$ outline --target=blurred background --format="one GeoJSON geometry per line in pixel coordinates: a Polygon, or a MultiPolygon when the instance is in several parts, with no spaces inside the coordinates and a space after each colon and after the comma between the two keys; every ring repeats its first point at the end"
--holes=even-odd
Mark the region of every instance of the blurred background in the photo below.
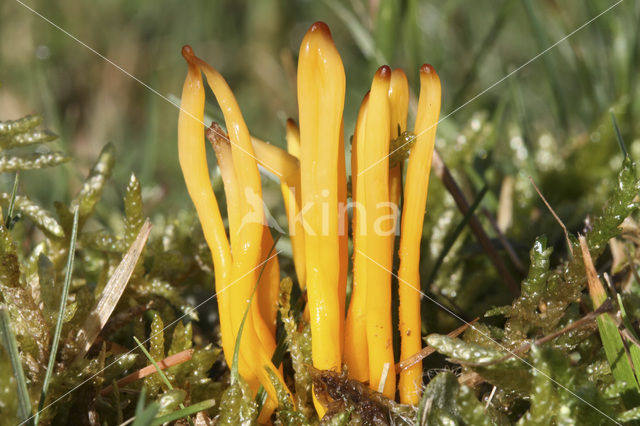
{"type": "MultiPolygon", "coordinates": [[[[328,23],[346,69],[345,140],[349,140],[360,101],[370,85],[374,70],[384,63],[405,69],[415,95],[418,89],[417,70],[426,61],[437,69],[443,84],[443,105],[436,146],[470,202],[486,187],[477,213],[487,232],[495,242],[499,235],[488,218],[492,217],[515,251],[515,259],[496,247],[517,282],[527,273],[528,253],[535,237],[545,233],[559,258],[566,254],[562,231],[536,193],[528,178],[532,177],[571,232],[582,230],[586,216],[597,213],[614,187],[622,159],[609,114],[613,112],[633,158],[640,158],[640,143],[637,139],[640,2],[633,0],[452,0],[445,2],[427,0],[217,1],[23,0],[32,8],[172,101],[177,101],[187,69],[179,51],[184,44],[192,45],[197,54],[221,71],[235,92],[252,134],[284,147],[284,121],[296,115],[295,75],[298,49],[303,34],[317,19],[328,23]],[[604,11],[602,15],[534,61],[527,62],[604,11]]],[[[49,208],[55,200],[69,201],[103,146],[111,141],[118,151],[116,169],[97,216],[109,222],[109,208],[122,206],[122,194],[132,171],[143,183],[146,211],[152,217],[191,209],[177,161],[176,133],[178,109],[14,0],[0,3],[0,120],[15,119],[30,113],[43,114],[46,126],[60,136],[56,147],[74,156],[69,165],[22,176],[21,189],[49,208]]],[[[428,290],[473,316],[492,305],[508,303],[512,296],[470,232],[454,230],[463,218],[439,179],[433,177],[428,200],[422,272],[428,290]]],[[[277,220],[285,226],[278,184],[267,180],[264,192],[277,220]]],[[[14,176],[0,176],[2,189],[10,191],[14,176]]],[[[456,321],[431,319],[438,328],[449,329],[456,321]]],[[[215,101],[208,97],[208,115],[219,118],[215,101]]]]}

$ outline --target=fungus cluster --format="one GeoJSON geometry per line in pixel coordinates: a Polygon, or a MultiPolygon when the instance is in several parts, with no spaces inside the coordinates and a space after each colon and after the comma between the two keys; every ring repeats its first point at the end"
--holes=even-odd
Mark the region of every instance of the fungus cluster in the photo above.
{"type": "MultiPolygon", "coordinates": [[[[286,389],[281,371],[270,362],[275,348],[275,330],[280,272],[277,258],[272,251],[273,239],[264,219],[259,163],[280,178],[288,219],[295,269],[301,288],[306,291],[308,316],[312,335],[312,354],[314,368],[339,372],[345,365],[351,378],[368,383],[371,388],[393,399],[398,391],[401,403],[417,404],[422,386],[422,368],[420,362],[400,372],[397,386],[393,346],[391,287],[397,221],[401,219],[399,247],[399,322],[402,360],[422,350],[419,269],[420,244],[441,94],[439,78],[432,67],[424,64],[420,70],[420,92],[413,138],[407,131],[409,87],[404,71],[383,66],[376,71],[371,87],[361,104],[351,145],[352,267],[353,282],[349,306],[346,307],[347,277],[350,264],[348,200],[343,121],[345,74],[341,59],[325,23],[314,23],[303,38],[299,54],[297,77],[299,127],[289,119],[286,131],[288,152],[252,137],[233,94],[222,76],[185,46],[182,53],[189,66],[183,90],[178,132],[179,157],[187,188],[197,212],[213,259],[223,348],[227,363],[231,365],[238,331],[244,315],[248,311],[240,342],[238,369],[254,393],[262,384],[269,395],[262,415],[269,415],[278,402],[267,370],[273,371],[286,389]],[[207,134],[214,147],[224,185],[228,222],[228,236],[211,184],[205,153],[204,98],[203,73],[224,115],[227,134],[218,126],[212,126],[207,134]],[[404,161],[389,161],[394,141],[411,139],[413,143],[403,176],[404,161]],[[251,297],[257,281],[256,298],[251,297]],[[397,206],[403,204],[401,216],[397,206]]],[[[316,408],[322,417],[326,407],[316,399],[316,408]]]]}

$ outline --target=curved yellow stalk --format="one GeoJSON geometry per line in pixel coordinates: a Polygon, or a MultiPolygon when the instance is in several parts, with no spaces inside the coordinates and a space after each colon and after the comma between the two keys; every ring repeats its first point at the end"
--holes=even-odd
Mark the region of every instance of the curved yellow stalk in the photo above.
{"type": "Polygon", "coordinates": [[[299,180],[299,160],[289,153],[276,146],[251,136],[253,149],[258,163],[277,176],[281,181],[291,186],[295,186],[299,180]]]}
{"type": "MultiPolygon", "coordinates": [[[[264,270],[258,284],[257,295],[260,316],[254,316],[254,321],[261,316],[269,331],[270,337],[264,338],[266,334],[257,334],[268,353],[275,351],[275,330],[280,279],[278,258],[272,254],[273,239],[266,224],[263,231],[260,265],[265,262],[264,270]]],[[[224,185],[230,229],[234,230],[239,228],[241,224],[239,212],[241,208],[239,204],[240,192],[238,182],[233,165],[231,147],[227,136],[220,126],[214,123],[208,131],[207,136],[210,140],[215,150],[224,185]]],[[[264,156],[267,163],[278,168],[282,177],[282,163],[289,159],[282,160],[283,156],[277,154],[285,154],[293,160],[295,166],[297,166],[297,160],[282,151],[278,152],[279,148],[273,146],[274,150],[267,148],[261,148],[268,153],[264,156]]],[[[262,146],[269,145],[259,140],[253,144],[258,144],[262,146]]],[[[254,326],[259,329],[260,324],[254,326]]],[[[260,161],[262,165],[265,161],[260,161]]]]}
{"type": "Polygon", "coordinates": [[[351,162],[353,214],[352,218],[353,242],[353,287],[345,327],[345,336],[344,359],[350,377],[363,382],[369,381],[369,372],[367,338],[366,331],[366,317],[367,287],[366,274],[368,261],[360,250],[366,250],[366,244],[365,217],[363,217],[364,195],[364,189],[361,181],[357,178],[358,170],[362,170],[362,157],[358,156],[358,152],[364,152],[363,144],[365,139],[364,130],[367,112],[368,93],[364,98],[360,107],[352,143],[351,162]]]}
{"type": "Polygon", "coordinates": [[[344,355],[344,333],[346,310],[345,312],[348,268],[349,263],[348,242],[348,222],[347,199],[347,185],[344,140],[344,119],[341,120],[339,135],[338,164],[337,170],[338,174],[338,238],[339,242],[338,249],[338,253],[340,262],[339,267],[338,290],[340,322],[340,353],[344,355]]]}
{"type": "Polygon", "coordinates": [[[364,152],[358,151],[358,155],[363,157],[363,170],[368,169],[366,173],[361,174],[358,179],[363,184],[365,195],[366,227],[366,248],[364,253],[368,261],[367,268],[367,341],[369,352],[369,371],[370,387],[375,390],[381,390],[384,395],[390,398],[395,398],[395,374],[393,374],[394,360],[392,343],[391,284],[392,255],[387,226],[382,226],[381,218],[389,218],[389,166],[388,162],[389,144],[390,110],[388,96],[391,71],[387,65],[379,68],[373,79],[368,106],[365,133],[364,152]],[[380,389],[380,383],[384,378],[384,387],[380,389]]]}
{"type": "Polygon", "coordinates": [[[290,154],[299,159],[301,150],[300,145],[300,134],[299,129],[297,125],[293,119],[289,118],[286,123],[286,134],[287,150],[290,154]]]}
{"type": "MultiPolygon", "coordinates": [[[[264,228],[261,264],[266,261],[263,273],[259,283],[256,296],[259,309],[259,315],[252,315],[253,319],[260,317],[264,318],[267,325],[273,324],[273,328],[269,330],[273,339],[261,339],[268,334],[259,334],[260,342],[266,349],[268,354],[273,352],[272,343],[275,337],[275,318],[276,312],[272,312],[273,306],[277,307],[277,302],[279,287],[279,265],[276,255],[267,261],[273,254],[271,252],[273,240],[266,225],[264,228]],[[274,287],[276,292],[274,296],[274,287]]],[[[226,134],[219,125],[213,124],[206,134],[213,145],[224,185],[230,229],[234,230],[239,227],[239,201],[238,181],[234,170],[230,143],[226,134]]],[[[241,372],[242,377],[251,377],[253,382],[252,391],[257,392],[259,382],[252,369],[246,367],[245,354],[241,349],[239,359],[240,365],[245,366],[241,372]]],[[[260,422],[266,423],[276,406],[275,401],[268,399],[260,415],[260,422]]],[[[245,325],[245,330],[250,326],[245,325]]],[[[233,353],[234,347],[229,352],[233,353]]]]}
{"type": "MultiPolygon", "coordinates": [[[[394,69],[392,72],[388,96],[389,94],[391,124],[390,129],[390,139],[392,140],[399,135],[398,128],[402,132],[406,130],[406,124],[408,112],[409,90],[408,80],[404,72],[400,69],[394,69]]],[[[397,206],[399,205],[402,193],[402,165],[399,164],[394,167],[390,168],[389,175],[389,192],[390,201],[397,206]]],[[[396,239],[392,239],[392,245],[396,239]]]]}
{"type": "MultiPolygon", "coordinates": [[[[230,229],[233,258],[232,276],[235,282],[227,291],[231,300],[236,304],[231,310],[232,330],[236,337],[247,303],[251,298],[260,267],[260,262],[262,251],[263,221],[264,215],[262,203],[261,183],[249,132],[234,96],[226,82],[218,72],[206,63],[192,54],[191,58],[200,68],[205,75],[223,113],[230,140],[233,165],[236,175],[239,192],[239,211],[235,212],[241,219],[238,229],[230,229]]],[[[270,334],[269,329],[259,311],[258,303],[252,303],[247,316],[247,323],[254,326],[245,326],[241,339],[240,348],[241,353],[250,364],[253,371],[267,391],[271,400],[270,406],[276,403],[277,395],[265,367],[269,368],[277,374],[279,379],[285,387],[283,377],[270,361],[275,344],[270,334]]]]}
{"type": "MultiPolygon", "coordinates": [[[[209,171],[206,159],[203,122],[204,116],[204,88],[200,71],[191,59],[194,52],[186,45],[182,52],[189,65],[188,72],[183,89],[178,125],[178,138],[179,160],[189,194],[194,204],[208,245],[211,251],[214,265],[215,281],[224,354],[228,364],[232,364],[235,336],[233,332],[231,320],[231,301],[227,287],[232,284],[232,262],[230,249],[217,201],[211,187],[209,171]]],[[[239,372],[250,385],[252,389],[257,389],[257,379],[244,359],[239,359],[239,372]]]]}
{"type": "MultiPolygon", "coordinates": [[[[300,287],[303,291],[306,287],[306,273],[305,256],[304,233],[303,222],[300,220],[301,196],[300,175],[299,162],[298,165],[297,183],[291,186],[284,183],[280,184],[289,225],[289,234],[292,248],[294,264],[300,287]]],[[[300,149],[300,140],[299,129],[293,120],[289,119],[286,126],[286,139],[289,154],[299,159],[300,149]]]]}
{"type": "MultiPolygon", "coordinates": [[[[404,188],[404,202],[401,226],[399,279],[399,325],[402,338],[401,345],[401,359],[406,359],[421,350],[420,285],[419,265],[420,249],[430,172],[441,100],[441,89],[439,77],[431,65],[423,65],[420,70],[420,78],[421,86],[415,127],[414,131],[417,137],[409,157],[404,188]]],[[[415,404],[419,401],[422,384],[422,364],[418,363],[400,373],[400,394],[402,403],[415,404]]]]}
{"type": "MultiPolygon", "coordinates": [[[[263,227],[261,262],[267,262],[259,282],[258,287],[257,295],[260,314],[264,320],[271,334],[272,338],[270,341],[275,343],[275,335],[278,306],[278,301],[280,289],[280,274],[278,258],[275,255],[274,241],[268,226],[263,227]]],[[[263,345],[267,344],[269,343],[264,341],[263,345]]],[[[275,345],[272,352],[275,351],[275,345]]]]}
{"type": "MultiPolygon", "coordinates": [[[[303,39],[300,49],[297,79],[301,149],[302,205],[306,211],[303,219],[306,224],[305,245],[307,288],[312,338],[312,355],[314,368],[341,371],[342,355],[340,351],[344,317],[344,312],[340,312],[339,287],[338,188],[338,172],[340,136],[345,90],[345,78],[343,65],[328,28],[325,23],[314,23],[303,39]]],[[[316,409],[324,415],[324,409],[316,400],[316,409]]]]}
{"type": "Polygon", "coordinates": [[[215,153],[223,183],[225,194],[227,209],[227,215],[230,230],[239,228],[240,218],[236,213],[241,207],[239,206],[240,200],[239,196],[240,192],[238,186],[232,159],[231,148],[226,134],[220,126],[214,123],[206,132],[207,137],[211,143],[215,153]]]}

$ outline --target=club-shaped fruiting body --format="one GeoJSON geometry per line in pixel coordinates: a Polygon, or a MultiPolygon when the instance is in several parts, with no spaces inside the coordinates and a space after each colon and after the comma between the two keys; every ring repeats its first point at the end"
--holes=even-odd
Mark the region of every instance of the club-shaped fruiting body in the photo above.
{"type": "MultiPolygon", "coordinates": [[[[305,315],[311,326],[313,367],[340,372],[345,364],[349,375],[392,399],[398,389],[401,403],[417,404],[422,386],[422,367],[420,363],[400,372],[397,390],[394,364],[392,310],[392,283],[396,229],[400,228],[399,253],[399,322],[401,360],[422,350],[419,270],[420,244],[441,94],[439,77],[431,66],[423,65],[420,70],[420,95],[413,134],[407,131],[409,85],[404,71],[382,66],[375,73],[370,91],[361,104],[351,146],[353,277],[350,305],[345,307],[347,274],[349,268],[347,194],[343,117],[346,79],[342,61],[326,24],[314,23],[302,40],[298,61],[297,86],[299,129],[291,119],[287,124],[288,152],[252,137],[230,88],[220,74],[186,46],[182,51],[189,67],[183,90],[179,126],[179,157],[188,191],[196,208],[213,259],[223,348],[227,362],[231,365],[238,332],[245,310],[248,314],[240,340],[238,371],[255,393],[262,384],[270,395],[260,418],[265,421],[278,403],[266,367],[273,371],[284,386],[283,373],[270,363],[275,347],[276,310],[280,272],[271,234],[264,220],[259,164],[279,177],[288,219],[295,269],[302,290],[306,291],[307,303],[305,315]],[[212,126],[207,134],[214,147],[224,185],[228,220],[228,236],[211,186],[205,152],[203,73],[222,111],[228,134],[219,126],[212,126]]],[[[315,399],[320,417],[327,408],[315,399]]]]}

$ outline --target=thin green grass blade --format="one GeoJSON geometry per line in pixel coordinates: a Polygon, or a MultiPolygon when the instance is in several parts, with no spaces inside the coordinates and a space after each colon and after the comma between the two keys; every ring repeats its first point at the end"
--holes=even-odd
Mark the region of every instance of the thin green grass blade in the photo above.
{"type": "MultiPolygon", "coordinates": [[[[542,59],[551,87],[552,95],[555,102],[560,125],[566,130],[568,130],[568,123],[567,110],[560,86],[560,81],[556,67],[551,55],[542,55],[542,59]]],[[[524,7],[532,28],[539,52],[547,49],[550,45],[544,26],[538,17],[532,1],[530,0],[523,0],[524,7]]]]}
{"type": "Polygon", "coordinates": [[[485,59],[489,57],[488,53],[494,45],[507,21],[511,7],[515,2],[508,0],[503,0],[496,16],[489,30],[482,41],[479,47],[474,54],[469,67],[462,79],[462,83],[453,98],[452,105],[460,105],[464,102],[464,98],[469,88],[475,79],[485,59]]]}
{"type": "Polygon", "coordinates": [[[132,424],[132,426],[150,426],[152,423],[159,409],[158,403],[153,402],[146,407],[145,408],[146,393],[146,389],[147,388],[143,387],[140,394],[139,398],[137,402],[135,413],[135,419],[132,424]]]}
{"type": "Polygon", "coordinates": [[[246,308],[241,322],[239,327],[238,332],[235,343],[232,364],[230,371],[230,384],[231,386],[235,385],[238,381],[239,374],[238,371],[239,356],[240,344],[245,322],[247,317],[250,306],[253,299],[253,293],[246,308]]]}
{"type": "Polygon", "coordinates": [[[14,216],[15,201],[16,201],[18,185],[19,181],[19,171],[17,171],[15,175],[14,183],[9,204],[7,212],[7,215],[5,219],[5,225],[10,231],[15,223],[14,216]]]}
{"type": "Polygon", "coordinates": [[[12,367],[17,384],[18,410],[18,416],[22,422],[26,422],[31,416],[31,404],[28,392],[27,384],[22,365],[15,336],[12,331],[9,316],[5,308],[0,305],[0,336],[3,345],[9,355],[12,367]]]}
{"type": "Polygon", "coordinates": [[[624,157],[627,158],[629,155],[625,144],[620,130],[614,113],[613,111],[610,111],[612,121],[616,136],[616,139],[619,145],[624,157]]]}
{"type": "Polygon", "coordinates": [[[176,421],[195,414],[201,411],[209,409],[215,406],[216,402],[214,399],[209,399],[189,406],[154,419],[149,425],[154,426],[176,421]]]}
{"type": "Polygon", "coordinates": [[[401,3],[395,0],[381,0],[378,9],[378,13],[375,26],[374,34],[376,46],[383,56],[391,61],[394,55],[393,54],[397,44],[397,34],[399,22],[401,3]]]}
{"type": "MultiPolygon", "coordinates": [[[[640,405],[640,388],[625,346],[617,324],[610,315],[600,315],[597,319],[597,324],[604,351],[613,376],[617,382],[625,383],[622,399],[627,409],[640,405]]],[[[584,236],[579,236],[580,247],[588,284],[589,294],[595,310],[607,300],[607,294],[594,266],[587,241],[584,236]]]]}
{"type": "MultiPolygon", "coordinates": [[[[173,390],[174,389],[170,382],[165,374],[151,355],[147,350],[137,338],[137,337],[133,336],[133,339],[144,354],[154,366],[156,370],[169,390],[173,390]]],[[[184,409],[185,407],[183,403],[180,403],[179,405],[181,409],[184,409]]],[[[188,423],[192,424],[191,418],[188,423]]]]}
{"type": "Polygon", "coordinates": [[[611,367],[612,372],[616,380],[623,381],[627,384],[628,391],[622,396],[625,401],[625,405],[635,406],[640,400],[640,396],[638,393],[638,383],[632,367],[626,355],[626,349],[615,322],[609,315],[600,315],[597,319],[598,330],[601,338],[607,359],[611,367]]]}
{"type": "Polygon", "coordinates": [[[163,381],[169,390],[173,390],[174,389],[167,377],[152,356],[137,338],[137,337],[133,336],[133,338],[136,343],[141,350],[148,359],[154,366],[161,377],[163,381]]]}
{"type": "Polygon", "coordinates": [[[453,246],[455,242],[481,203],[489,188],[487,182],[485,184],[466,213],[462,220],[456,227],[452,233],[447,239],[438,257],[426,282],[427,286],[431,284],[437,275],[437,273],[443,263],[445,258],[453,246]]]}
{"type": "MultiPolygon", "coordinates": [[[[244,326],[253,299],[257,290],[258,284],[266,267],[267,261],[265,261],[261,267],[259,273],[256,283],[254,286],[248,305],[244,312],[243,317],[238,330],[238,333],[235,344],[233,358],[230,375],[230,384],[233,385],[238,381],[238,368],[240,344],[244,326]]],[[[269,259],[281,235],[277,235],[267,257],[269,259]]]]}
{"type": "MultiPolygon", "coordinates": [[[[629,317],[625,309],[621,295],[617,294],[618,303],[620,310],[621,317],[624,325],[626,329],[632,336],[636,341],[640,341],[640,340],[634,330],[631,319],[629,317]]],[[[639,383],[640,381],[640,347],[633,343],[629,344],[629,352],[633,366],[634,372],[639,383]]]]}
{"type": "Polygon", "coordinates": [[[632,94],[627,109],[627,117],[628,129],[631,132],[635,123],[635,110],[637,103],[634,94],[637,94],[638,77],[638,73],[640,65],[640,3],[635,2],[633,6],[634,21],[635,25],[634,38],[633,36],[634,42],[631,57],[629,61],[628,74],[628,88],[627,93],[632,94]]]}
{"type": "MultiPolygon", "coordinates": [[[[249,310],[258,287],[258,284],[266,267],[267,261],[265,261],[261,267],[248,304],[243,315],[243,317],[238,330],[238,333],[235,344],[233,358],[230,375],[230,385],[232,386],[236,384],[238,379],[238,368],[240,344],[244,326],[249,310]]],[[[261,385],[256,396],[256,401],[258,404],[258,413],[259,413],[266,398],[266,395],[262,386],[261,385]]],[[[267,258],[268,260],[270,258],[281,236],[279,233],[274,240],[273,244],[268,253],[267,258]]]]}
{"type": "Polygon", "coordinates": [[[64,313],[68,296],[72,275],[78,226],[79,210],[77,206],[74,210],[73,223],[67,262],[65,279],[62,294],[60,301],[60,306],[52,343],[48,364],[45,376],[37,413],[35,415],[34,425],[38,425],[39,416],[40,412],[43,408],[51,378],[54,369],[56,356],[63,324],[64,313]]]}
{"type": "Polygon", "coordinates": [[[356,15],[339,2],[335,0],[323,0],[343,22],[351,34],[356,44],[360,49],[362,53],[368,60],[372,60],[379,64],[388,63],[382,52],[377,48],[376,43],[372,35],[362,24],[356,15]]]}

